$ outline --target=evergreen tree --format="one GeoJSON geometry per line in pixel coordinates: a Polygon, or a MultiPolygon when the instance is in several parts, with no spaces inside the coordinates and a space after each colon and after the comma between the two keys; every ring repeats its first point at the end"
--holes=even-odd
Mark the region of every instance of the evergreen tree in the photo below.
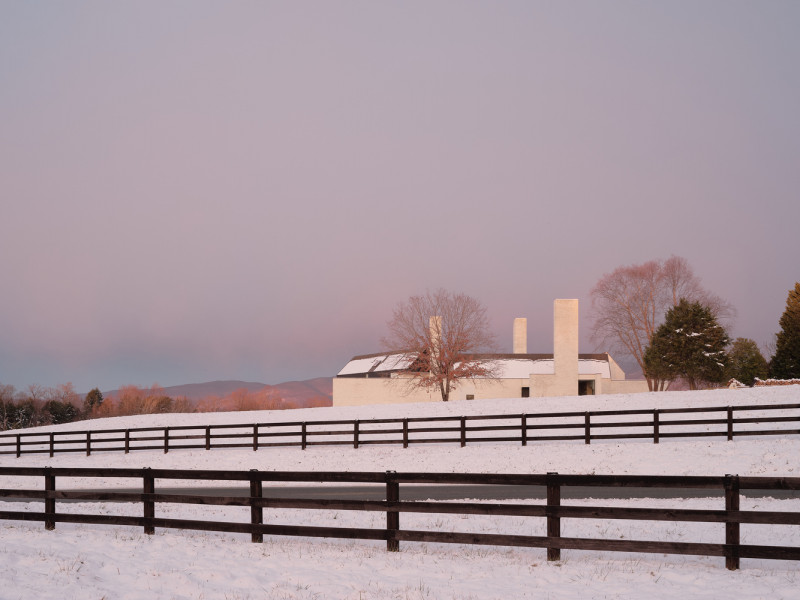
{"type": "Polygon", "coordinates": [[[789,291],[785,310],[779,321],[782,330],[776,335],[776,351],[770,362],[770,376],[779,379],[789,379],[800,378],[800,283],[796,283],[794,289],[789,291]]]}
{"type": "Polygon", "coordinates": [[[728,360],[725,350],[729,342],[728,334],[719,324],[709,308],[698,302],[690,302],[682,298],[679,303],[667,311],[664,323],[656,330],[644,356],[646,376],[673,380],[679,377],[684,379],[692,390],[697,389],[704,383],[719,383],[724,382],[728,360]]]}
{"type": "Polygon", "coordinates": [[[41,415],[35,402],[27,396],[17,403],[14,417],[14,421],[11,428],[18,429],[33,427],[44,424],[44,420],[41,415]]]}
{"type": "Polygon", "coordinates": [[[756,378],[765,379],[768,375],[768,364],[755,341],[747,338],[737,338],[732,343],[727,353],[729,361],[727,373],[725,378],[729,380],[733,378],[746,385],[753,386],[756,378]]]}
{"type": "Polygon", "coordinates": [[[83,405],[84,414],[89,418],[94,409],[99,408],[102,404],[104,399],[102,393],[98,388],[94,388],[85,397],[83,405]]]}
{"type": "Polygon", "coordinates": [[[43,407],[43,411],[49,416],[49,422],[54,425],[72,422],[76,420],[79,416],[79,410],[71,403],[54,399],[46,402],[43,407]]]}

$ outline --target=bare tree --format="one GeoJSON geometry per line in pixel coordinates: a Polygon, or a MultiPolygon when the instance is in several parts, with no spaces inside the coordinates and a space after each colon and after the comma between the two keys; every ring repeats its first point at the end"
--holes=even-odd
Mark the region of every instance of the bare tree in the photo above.
{"type": "Polygon", "coordinates": [[[734,307],[728,302],[717,295],[703,288],[700,279],[694,273],[691,267],[686,259],[674,255],[662,263],[662,272],[668,286],[669,294],[668,299],[669,303],[662,314],[672,307],[677,306],[682,298],[692,302],[697,302],[708,308],[716,319],[731,325],[736,315],[734,307]]]}
{"type": "Polygon", "coordinates": [[[80,395],[76,392],[72,383],[69,382],[65,384],[58,384],[56,387],[44,389],[43,398],[46,400],[56,400],[65,403],[71,404],[77,408],[81,403],[80,395]]]}
{"type": "Polygon", "coordinates": [[[16,414],[16,405],[15,401],[17,396],[15,386],[0,384],[0,431],[4,431],[10,429],[13,425],[16,414]]]}
{"type": "Polygon", "coordinates": [[[97,412],[97,416],[123,416],[145,414],[156,414],[180,412],[194,412],[186,397],[173,398],[167,395],[162,387],[157,384],[154,384],[148,388],[144,388],[134,385],[121,386],[115,395],[106,397],[97,412]]]}
{"type": "Polygon", "coordinates": [[[730,304],[716,295],[704,289],[687,260],[681,257],[673,256],[666,260],[652,260],[639,265],[622,266],[602,276],[591,292],[593,328],[592,338],[599,346],[633,357],[644,373],[651,391],[663,390],[668,387],[668,382],[660,378],[648,376],[644,362],[644,353],[668,309],[678,305],[681,299],[706,305],[720,322],[730,321],[735,315],[735,311],[730,304]]]}
{"type": "Polygon", "coordinates": [[[456,294],[440,289],[434,293],[428,292],[421,296],[413,296],[396,307],[388,324],[389,333],[381,342],[387,350],[403,355],[409,367],[408,372],[413,375],[409,380],[413,387],[439,390],[443,401],[448,401],[451,393],[463,379],[495,379],[497,375],[497,366],[489,357],[483,357],[478,353],[494,351],[496,347],[494,336],[490,331],[485,307],[478,300],[461,293],[456,294]]]}
{"type": "Polygon", "coordinates": [[[263,390],[251,391],[245,388],[239,388],[233,391],[229,396],[230,410],[239,411],[273,410],[281,407],[281,400],[280,395],[274,390],[266,386],[263,390]]]}
{"type": "Polygon", "coordinates": [[[43,396],[45,401],[43,407],[43,416],[48,422],[48,424],[59,424],[71,422],[82,418],[80,407],[81,404],[79,396],[75,391],[72,383],[60,384],[55,387],[45,388],[43,396]]]}

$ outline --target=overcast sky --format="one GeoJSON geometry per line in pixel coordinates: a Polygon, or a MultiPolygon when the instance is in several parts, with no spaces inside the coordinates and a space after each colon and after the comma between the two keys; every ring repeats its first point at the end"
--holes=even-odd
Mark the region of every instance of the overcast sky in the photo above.
{"type": "Polygon", "coordinates": [[[733,303],[739,314],[730,334],[770,342],[789,290],[800,277],[800,2],[497,2],[250,2],[240,1],[0,2],[0,383],[15,385],[73,383],[79,391],[130,384],[165,386],[229,378],[272,383],[335,374],[353,355],[378,351],[394,305],[410,296],[440,287],[474,296],[486,305],[503,350],[510,351],[513,317],[527,317],[530,352],[552,352],[552,305],[554,298],[580,298],[582,351],[602,350],[589,342],[589,292],[599,277],[619,266],[677,254],[687,259],[707,288],[733,303]]]}

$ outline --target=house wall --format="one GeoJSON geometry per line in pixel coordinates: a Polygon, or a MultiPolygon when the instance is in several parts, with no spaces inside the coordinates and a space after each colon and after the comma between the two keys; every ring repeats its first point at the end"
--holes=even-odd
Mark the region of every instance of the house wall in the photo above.
{"type": "Polygon", "coordinates": [[[648,392],[649,390],[646,380],[613,380],[603,379],[601,382],[601,386],[596,393],[601,394],[626,394],[648,392]]]}
{"type": "Polygon", "coordinates": [[[509,378],[510,379],[492,380],[479,380],[459,382],[458,388],[451,392],[451,400],[466,400],[467,395],[472,395],[474,399],[508,398],[521,397],[522,387],[530,387],[530,381],[526,377],[525,379],[509,378]]]}
{"type": "MultiPolygon", "coordinates": [[[[346,406],[372,404],[435,402],[442,401],[438,391],[434,390],[429,391],[411,386],[407,377],[396,377],[388,378],[334,377],[333,382],[333,406],[346,406]]],[[[556,380],[555,376],[537,374],[525,379],[521,378],[494,380],[461,381],[450,396],[450,401],[464,401],[470,394],[476,399],[507,398],[517,398],[522,396],[522,387],[529,387],[531,398],[564,395],[551,392],[555,389],[556,380]]],[[[648,392],[646,382],[638,380],[613,380],[590,374],[582,374],[580,380],[595,380],[595,394],[611,394],[648,392]]],[[[576,390],[568,395],[577,395],[577,383],[576,390]]]]}
{"type": "Polygon", "coordinates": [[[434,395],[424,390],[411,387],[407,378],[389,378],[333,377],[333,406],[347,406],[372,404],[428,402],[442,399],[439,394],[434,395]]]}
{"type": "Polygon", "coordinates": [[[625,380],[626,376],[623,371],[610,355],[606,355],[608,357],[611,379],[616,380],[625,380]]]}
{"type": "MultiPolygon", "coordinates": [[[[409,377],[401,377],[387,378],[333,377],[333,406],[345,406],[371,404],[405,403],[441,401],[441,396],[438,390],[427,391],[410,385],[409,377]]],[[[468,394],[477,399],[521,397],[522,387],[530,387],[530,379],[503,379],[501,380],[488,380],[460,381],[455,389],[451,390],[450,401],[466,400],[468,394]]]]}
{"type": "Polygon", "coordinates": [[[602,382],[602,388],[597,388],[597,394],[616,394],[639,393],[650,391],[649,390],[646,380],[627,380],[624,372],[612,357],[608,357],[611,380],[605,379],[602,382]]]}
{"type": "Polygon", "coordinates": [[[577,379],[575,383],[575,391],[572,393],[563,393],[563,381],[559,381],[555,375],[531,375],[529,381],[530,393],[531,397],[542,397],[572,395],[577,395],[577,379]]]}

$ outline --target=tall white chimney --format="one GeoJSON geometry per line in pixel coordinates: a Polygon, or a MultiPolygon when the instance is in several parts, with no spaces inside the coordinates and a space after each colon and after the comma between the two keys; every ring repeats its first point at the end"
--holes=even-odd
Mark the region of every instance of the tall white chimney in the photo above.
{"type": "Polygon", "coordinates": [[[554,368],[557,384],[564,389],[559,395],[578,395],[578,365],[579,341],[578,330],[579,322],[578,299],[555,299],[554,304],[554,368]]]}
{"type": "Polygon", "coordinates": [[[527,354],[527,318],[515,318],[513,325],[513,354],[527,354]]]}

